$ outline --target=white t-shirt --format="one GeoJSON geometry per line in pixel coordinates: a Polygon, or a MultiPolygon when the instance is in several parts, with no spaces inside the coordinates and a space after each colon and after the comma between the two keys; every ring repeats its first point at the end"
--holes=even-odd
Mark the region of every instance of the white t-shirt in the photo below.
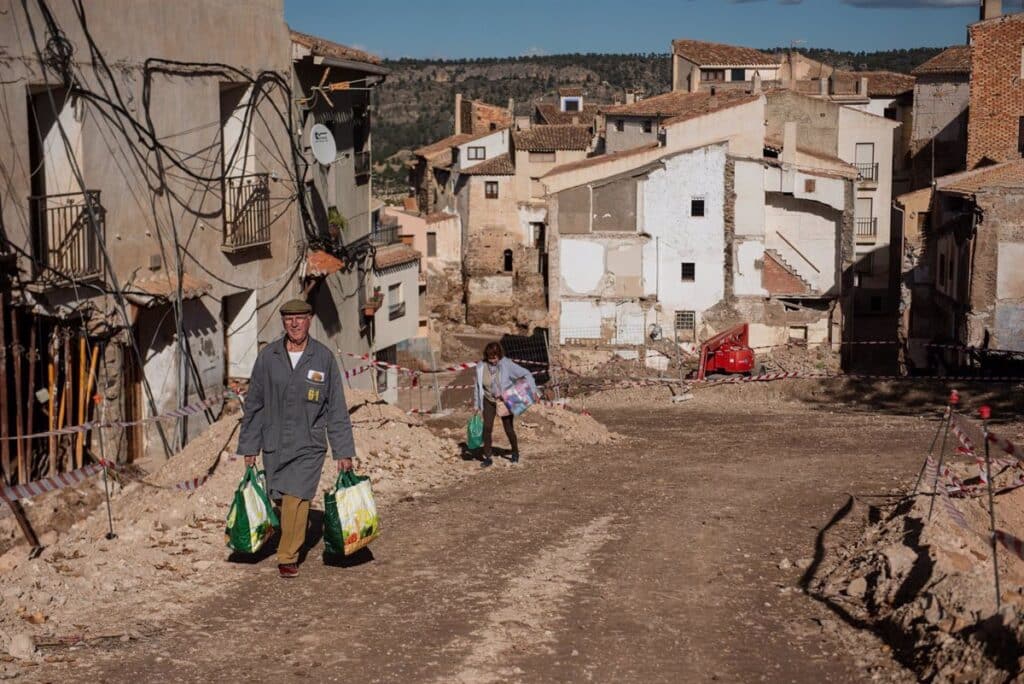
{"type": "Polygon", "coordinates": [[[296,367],[304,351],[289,351],[288,354],[290,358],[291,362],[292,370],[296,367]]]}

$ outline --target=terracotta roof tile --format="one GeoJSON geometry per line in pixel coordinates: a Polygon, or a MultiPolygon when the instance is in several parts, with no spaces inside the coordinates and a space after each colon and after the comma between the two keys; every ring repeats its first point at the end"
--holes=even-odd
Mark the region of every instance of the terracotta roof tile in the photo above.
{"type": "Polygon", "coordinates": [[[539,103],[534,106],[539,117],[543,124],[552,125],[571,125],[575,117],[578,123],[584,125],[592,125],[593,121],[598,113],[600,105],[584,103],[581,112],[562,112],[558,104],[546,103],[539,103]]]}
{"type": "Polygon", "coordinates": [[[974,194],[984,189],[991,188],[1019,188],[1024,190],[1024,159],[1002,163],[940,178],[936,182],[936,186],[939,191],[961,194],[974,194]]]}
{"type": "Polygon", "coordinates": [[[564,87],[558,89],[558,95],[565,97],[579,97],[583,95],[582,88],[576,87],[564,87]]]}
{"type": "Polygon", "coordinates": [[[948,48],[934,57],[915,68],[911,73],[915,75],[928,74],[969,74],[971,70],[971,50],[970,46],[961,45],[948,48]]]}
{"type": "Polygon", "coordinates": [[[457,218],[457,214],[451,214],[444,212],[434,212],[423,217],[426,224],[430,225],[446,221],[452,219],[457,218]]]}
{"type": "Polygon", "coordinates": [[[758,100],[760,95],[734,90],[726,90],[713,95],[708,92],[691,93],[682,91],[671,92],[638,101],[632,104],[610,106],[603,110],[607,115],[630,116],[648,116],[669,119],[666,123],[675,123],[758,100]]]}
{"type": "Polygon", "coordinates": [[[680,39],[672,42],[674,54],[681,56],[702,67],[712,66],[779,66],[780,59],[751,48],[703,41],[680,39]]]}
{"type": "Polygon", "coordinates": [[[515,175],[515,168],[508,153],[490,158],[466,169],[463,169],[459,172],[464,175],[485,175],[490,176],[511,175],[515,175]]]}
{"type": "Polygon", "coordinates": [[[381,270],[417,261],[421,258],[421,253],[409,245],[401,244],[394,244],[378,248],[375,253],[374,258],[374,270],[381,270]]]}
{"type": "Polygon", "coordinates": [[[843,95],[855,94],[861,78],[868,78],[868,97],[896,97],[905,93],[913,91],[916,79],[910,75],[888,71],[863,71],[855,72],[838,70],[832,73],[834,94],[843,95]]]}
{"type": "Polygon", "coordinates": [[[583,125],[539,125],[527,130],[514,132],[513,136],[516,148],[524,151],[545,152],[560,150],[586,150],[590,147],[593,137],[591,127],[583,125]]]}
{"type": "Polygon", "coordinates": [[[290,32],[292,42],[302,45],[317,55],[325,56],[376,65],[381,64],[381,58],[366,52],[312,35],[292,30],[290,32]]]}
{"type": "Polygon", "coordinates": [[[450,136],[415,150],[413,154],[429,159],[434,158],[454,148],[466,143],[483,138],[500,131],[508,129],[507,125],[496,129],[479,132],[474,134],[464,133],[450,136]]]}

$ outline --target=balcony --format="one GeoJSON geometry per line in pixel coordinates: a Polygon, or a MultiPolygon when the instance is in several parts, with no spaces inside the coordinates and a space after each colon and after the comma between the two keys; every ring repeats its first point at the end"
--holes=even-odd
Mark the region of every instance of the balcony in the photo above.
{"type": "Polygon", "coordinates": [[[371,154],[369,150],[356,152],[354,154],[354,173],[357,177],[370,175],[371,171],[371,154]]]}
{"type": "Polygon", "coordinates": [[[374,228],[370,235],[370,240],[371,244],[378,247],[394,244],[400,241],[399,232],[400,224],[392,224],[390,225],[379,225],[374,228]]]}
{"type": "Polygon", "coordinates": [[[236,252],[245,249],[270,243],[269,175],[261,173],[226,178],[224,185],[224,237],[222,250],[226,252],[236,252]]]}
{"type": "Polygon", "coordinates": [[[875,243],[877,236],[877,218],[855,218],[855,230],[856,242],[861,243],[875,243]]]}
{"type": "Polygon", "coordinates": [[[393,304],[389,305],[389,320],[392,321],[404,317],[406,312],[406,305],[404,301],[397,304],[393,304]]]}
{"type": "Polygon", "coordinates": [[[871,163],[863,164],[859,163],[855,165],[858,172],[858,181],[873,183],[877,183],[879,175],[878,173],[879,167],[878,163],[871,163]]]}
{"type": "Polygon", "coordinates": [[[100,191],[88,190],[82,193],[70,193],[29,197],[33,228],[33,258],[35,266],[35,277],[52,286],[100,278],[104,272],[101,246],[105,238],[105,210],[100,201],[100,191]]]}

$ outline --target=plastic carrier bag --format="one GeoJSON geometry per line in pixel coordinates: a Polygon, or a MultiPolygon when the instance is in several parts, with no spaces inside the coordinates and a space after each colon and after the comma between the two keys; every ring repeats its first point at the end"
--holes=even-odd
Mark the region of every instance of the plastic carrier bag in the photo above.
{"type": "Polygon", "coordinates": [[[262,471],[257,472],[256,467],[250,466],[246,470],[236,491],[227,517],[225,534],[227,546],[236,551],[246,553],[256,553],[274,533],[274,529],[280,525],[266,492],[265,475],[262,471]]]}
{"type": "Polygon", "coordinates": [[[350,555],[367,545],[380,535],[380,522],[368,477],[356,475],[353,471],[344,471],[339,474],[333,491],[325,492],[325,508],[324,537],[325,548],[328,553],[350,555]]]}
{"type": "Polygon", "coordinates": [[[475,414],[469,418],[467,425],[467,434],[466,445],[468,450],[472,450],[479,449],[483,444],[483,419],[479,414],[475,414]]]}
{"type": "Polygon", "coordinates": [[[502,393],[502,399],[513,416],[518,416],[527,410],[527,409],[537,401],[527,378],[521,378],[502,393]]]}

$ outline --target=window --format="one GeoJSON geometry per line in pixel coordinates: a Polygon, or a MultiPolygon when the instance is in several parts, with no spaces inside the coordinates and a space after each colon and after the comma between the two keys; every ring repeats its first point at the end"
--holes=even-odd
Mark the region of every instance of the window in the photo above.
{"type": "Polygon", "coordinates": [[[1019,117],[1018,138],[1018,153],[1024,156],[1024,117],[1019,117]]]}
{"type": "Polygon", "coordinates": [[[555,151],[542,151],[534,152],[532,151],[528,153],[529,161],[535,163],[556,162],[555,151]]]}
{"type": "Polygon", "coordinates": [[[506,272],[513,272],[513,253],[511,249],[505,249],[503,255],[503,270],[506,272]]]}
{"type": "Polygon", "coordinates": [[[427,253],[427,257],[437,257],[437,232],[427,232],[427,244],[426,249],[427,253]]]}
{"type": "Polygon", "coordinates": [[[489,125],[489,131],[493,131],[497,130],[497,123],[493,122],[492,121],[489,125]]]}
{"type": "Polygon", "coordinates": [[[681,281],[686,282],[691,282],[695,281],[695,263],[691,262],[683,262],[681,265],[681,281]]]}
{"type": "Polygon", "coordinates": [[[499,195],[498,192],[498,181],[485,181],[485,197],[488,199],[497,199],[499,195]]]}
{"type": "Polygon", "coordinates": [[[467,150],[467,156],[468,160],[482,160],[486,159],[486,148],[483,146],[470,146],[467,150]]]}
{"type": "Polygon", "coordinates": [[[674,317],[674,326],[676,330],[695,330],[695,311],[676,311],[674,317]]]}
{"type": "Polygon", "coordinates": [[[642,124],[642,129],[644,133],[651,133],[653,128],[653,122],[649,119],[645,119],[642,124]]]}
{"type": "Polygon", "coordinates": [[[569,112],[576,112],[580,111],[580,100],[575,98],[566,98],[563,102],[564,106],[562,111],[569,112]]]}
{"type": "Polygon", "coordinates": [[[808,340],[808,330],[807,326],[788,326],[788,338],[790,342],[794,342],[800,344],[806,344],[808,340]]]}
{"type": "Polygon", "coordinates": [[[898,112],[897,107],[894,106],[890,107],[886,107],[884,110],[884,118],[892,120],[898,120],[898,112]]]}
{"type": "Polygon", "coordinates": [[[691,217],[701,217],[705,216],[705,202],[704,198],[693,198],[691,201],[691,217]]]}
{"type": "Polygon", "coordinates": [[[721,82],[725,80],[725,69],[708,69],[701,71],[701,80],[707,82],[712,82],[717,81],[721,82]]]}
{"type": "MultiPolygon", "coordinates": [[[[374,353],[375,360],[386,363],[393,364],[397,364],[397,347],[394,345],[380,350],[374,353]]],[[[388,377],[391,370],[384,367],[377,367],[377,391],[381,392],[388,389],[388,377]]]]}
{"type": "Polygon", "coordinates": [[[877,181],[877,166],[874,159],[874,143],[856,143],[855,150],[855,162],[860,180],[869,181],[877,181]]]}
{"type": "Polygon", "coordinates": [[[747,80],[746,77],[745,69],[731,69],[730,78],[731,81],[743,81],[747,80]]]}
{"type": "Polygon", "coordinates": [[[805,179],[804,186],[804,193],[812,193],[816,192],[816,179],[805,179]]]}
{"type": "Polygon", "coordinates": [[[405,315],[405,305],[403,288],[401,283],[393,284],[388,287],[388,300],[389,320],[395,320],[405,315]]]}
{"type": "Polygon", "coordinates": [[[615,131],[620,132],[624,131],[624,120],[622,119],[617,119],[615,122],[615,131]]]}

